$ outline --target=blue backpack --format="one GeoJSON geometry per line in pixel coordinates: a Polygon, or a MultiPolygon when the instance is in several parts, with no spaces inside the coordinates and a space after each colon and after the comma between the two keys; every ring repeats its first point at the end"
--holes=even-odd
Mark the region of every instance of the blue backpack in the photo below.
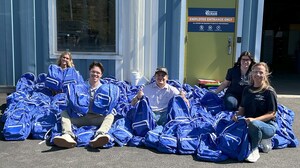
{"type": "Polygon", "coordinates": [[[9,106],[13,104],[17,103],[23,100],[28,99],[29,95],[28,96],[25,92],[21,91],[17,91],[12,93],[6,97],[7,106],[9,106]]]}
{"type": "Polygon", "coordinates": [[[23,140],[27,139],[31,131],[31,118],[26,107],[22,108],[18,108],[13,110],[7,117],[4,125],[3,132],[3,133],[5,140],[14,140],[16,141],[23,140]]]}
{"type": "Polygon", "coordinates": [[[62,133],[62,128],[60,120],[58,118],[58,123],[57,121],[54,125],[54,127],[53,127],[49,130],[48,131],[45,135],[44,138],[46,140],[46,144],[51,146],[54,145],[53,139],[55,138],[53,137],[60,136],[62,135],[61,131],[62,133]]]}
{"type": "Polygon", "coordinates": [[[94,137],[94,135],[96,131],[98,128],[98,126],[82,126],[80,127],[76,129],[75,129],[74,133],[76,137],[77,147],[84,147],[89,145],[90,139],[91,141],[94,137]]]}
{"type": "Polygon", "coordinates": [[[190,119],[191,117],[189,110],[189,109],[186,103],[181,96],[175,96],[169,101],[168,108],[169,111],[167,117],[167,121],[174,120],[181,120],[190,119]]]}
{"type": "Polygon", "coordinates": [[[36,87],[35,91],[37,92],[41,92],[49,96],[52,96],[52,92],[50,88],[46,87],[46,83],[45,85],[46,81],[47,75],[46,73],[40,73],[37,77],[37,79],[35,87],[36,87]]]}
{"type": "Polygon", "coordinates": [[[178,127],[180,124],[189,123],[189,120],[171,120],[165,124],[162,131],[161,135],[159,136],[158,147],[157,145],[157,150],[164,153],[177,153],[178,145],[178,140],[177,136],[178,136],[177,132],[178,127]]]}
{"type": "Polygon", "coordinates": [[[133,133],[134,135],[144,137],[148,131],[152,130],[156,127],[156,123],[153,117],[152,111],[147,97],[146,96],[142,96],[144,97],[138,102],[136,110],[134,113],[132,123],[132,127],[133,133]]]}
{"type": "Polygon", "coordinates": [[[94,101],[92,107],[94,113],[105,115],[111,114],[118,103],[120,90],[118,86],[114,84],[108,83],[104,83],[106,84],[102,84],[97,90],[94,96],[94,101]]]}
{"type": "Polygon", "coordinates": [[[52,128],[54,127],[56,122],[57,122],[57,118],[54,112],[52,112],[49,108],[45,107],[36,107],[36,111],[32,117],[32,125],[31,134],[33,139],[44,139],[45,134],[52,128]]]}
{"type": "Polygon", "coordinates": [[[74,84],[80,84],[84,83],[84,81],[82,77],[79,73],[74,67],[70,67],[63,70],[63,76],[62,87],[65,92],[67,89],[67,85],[74,84]]]}
{"type": "Polygon", "coordinates": [[[46,87],[48,87],[53,90],[56,91],[61,91],[62,89],[63,76],[63,72],[62,68],[57,65],[53,64],[50,64],[48,68],[48,72],[47,77],[45,83],[46,87]]]}
{"type": "Polygon", "coordinates": [[[145,141],[145,137],[137,136],[133,135],[133,136],[130,141],[129,141],[127,145],[130,146],[135,147],[139,147],[144,146],[145,141]]]}
{"type": "Polygon", "coordinates": [[[248,139],[248,133],[247,124],[244,118],[240,117],[239,119],[238,117],[238,122],[236,122],[232,120],[224,129],[219,135],[216,140],[217,145],[218,147],[221,151],[232,159],[238,159],[236,160],[241,161],[243,160],[249,155],[250,151],[250,143],[248,139]]]}
{"type": "Polygon", "coordinates": [[[178,89],[182,89],[182,84],[179,82],[175,80],[168,80],[167,83],[172,86],[173,86],[178,89]]]}
{"type": "Polygon", "coordinates": [[[161,136],[163,128],[163,126],[159,125],[157,126],[152,130],[148,131],[146,135],[145,136],[145,146],[156,149],[158,148],[159,137],[161,136]]]}
{"type": "Polygon", "coordinates": [[[113,124],[110,130],[110,132],[114,139],[116,143],[120,146],[122,146],[127,145],[127,144],[131,139],[133,136],[131,132],[130,124],[131,122],[126,118],[120,118],[113,124]]]}
{"type": "Polygon", "coordinates": [[[290,147],[297,147],[299,144],[299,142],[295,134],[294,133],[292,125],[293,125],[295,113],[292,110],[285,106],[281,104],[278,104],[278,109],[276,113],[276,123],[278,124],[278,128],[275,135],[272,139],[274,146],[273,148],[282,148],[287,146],[290,147]]]}
{"type": "Polygon", "coordinates": [[[192,120],[188,123],[183,123],[179,125],[178,126],[177,130],[178,144],[178,152],[181,154],[194,154],[198,148],[200,135],[203,134],[210,133],[214,132],[214,129],[210,122],[206,121],[206,119],[202,117],[200,117],[192,120]]]}
{"type": "Polygon", "coordinates": [[[51,109],[55,111],[58,114],[60,114],[62,111],[67,109],[68,105],[68,98],[66,93],[60,93],[58,94],[57,94],[53,97],[50,105],[51,109]]]}
{"type": "Polygon", "coordinates": [[[72,85],[68,85],[68,98],[69,102],[68,113],[71,118],[73,117],[76,118],[81,117],[87,114],[89,110],[89,104],[90,94],[89,96],[88,88],[86,84],[70,84],[72,85]]]}
{"type": "Polygon", "coordinates": [[[196,99],[200,99],[200,101],[203,97],[208,91],[206,88],[200,88],[199,86],[195,85],[194,85],[193,89],[192,94],[195,100],[196,99]]]}
{"type": "Polygon", "coordinates": [[[203,105],[207,110],[209,112],[213,115],[217,114],[218,113],[223,110],[223,100],[220,98],[219,98],[217,94],[210,92],[208,92],[201,98],[200,103],[201,101],[201,105],[203,105]]]}
{"type": "Polygon", "coordinates": [[[26,72],[28,73],[24,73],[18,81],[16,85],[16,91],[21,91],[26,93],[27,94],[32,94],[33,90],[34,92],[35,86],[36,78],[34,74],[30,72],[26,72]]]}
{"type": "Polygon", "coordinates": [[[228,156],[225,154],[219,149],[218,150],[218,146],[216,143],[216,135],[213,133],[205,133],[207,134],[202,134],[200,135],[199,144],[197,151],[196,159],[199,160],[207,161],[218,162],[224,161],[228,159],[228,156]]]}

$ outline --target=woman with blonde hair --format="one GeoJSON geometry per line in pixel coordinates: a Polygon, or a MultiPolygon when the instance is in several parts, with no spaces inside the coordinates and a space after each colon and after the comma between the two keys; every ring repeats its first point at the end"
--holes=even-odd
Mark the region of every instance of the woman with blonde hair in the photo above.
{"type": "Polygon", "coordinates": [[[269,152],[272,148],[271,139],[274,135],[277,129],[277,124],[275,120],[277,108],[277,98],[275,90],[270,86],[269,78],[270,72],[267,64],[263,62],[260,62],[253,65],[252,68],[250,80],[250,85],[245,88],[243,92],[242,99],[239,110],[234,117],[233,115],[233,120],[237,121],[237,116],[244,116],[246,121],[248,125],[248,133],[250,138],[251,148],[251,152],[245,160],[251,162],[256,162],[260,156],[258,147],[261,143],[263,152],[269,152]]]}
{"type": "Polygon", "coordinates": [[[71,67],[74,67],[72,56],[70,52],[66,51],[64,51],[64,53],[63,51],[57,61],[57,65],[61,67],[63,69],[71,67]]]}

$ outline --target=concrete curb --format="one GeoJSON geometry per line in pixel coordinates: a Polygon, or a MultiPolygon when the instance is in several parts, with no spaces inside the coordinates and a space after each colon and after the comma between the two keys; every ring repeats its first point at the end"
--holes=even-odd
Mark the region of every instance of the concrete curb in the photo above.
{"type": "Polygon", "coordinates": [[[278,94],[277,97],[280,98],[300,98],[300,95],[288,95],[282,94],[278,94]]]}

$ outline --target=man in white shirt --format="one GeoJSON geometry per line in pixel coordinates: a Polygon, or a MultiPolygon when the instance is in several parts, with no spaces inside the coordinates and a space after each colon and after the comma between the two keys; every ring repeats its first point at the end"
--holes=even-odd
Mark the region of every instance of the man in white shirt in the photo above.
{"type": "Polygon", "coordinates": [[[144,95],[148,98],[150,106],[154,114],[154,120],[155,118],[157,124],[159,125],[163,125],[165,124],[167,120],[167,116],[168,104],[171,99],[176,95],[181,95],[189,107],[189,103],[185,96],[184,92],[180,91],[176,88],[172,86],[167,83],[168,77],[168,72],[167,68],[163,67],[159,68],[157,68],[155,72],[155,82],[151,83],[147,85],[141,90],[140,90],[132,101],[131,105],[135,105],[144,95]]]}

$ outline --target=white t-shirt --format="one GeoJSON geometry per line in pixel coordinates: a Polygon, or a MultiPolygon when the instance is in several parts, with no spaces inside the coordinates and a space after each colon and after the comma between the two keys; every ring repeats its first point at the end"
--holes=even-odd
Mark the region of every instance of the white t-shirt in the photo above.
{"type": "Polygon", "coordinates": [[[144,94],[147,98],[148,96],[149,103],[152,109],[152,111],[157,112],[162,112],[167,110],[169,101],[173,98],[173,96],[177,95],[180,93],[178,89],[168,84],[166,84],[163,88],[159,88],[156,84],[155,82],[145,86],[143,89],[144,94]]]}
{"type": "Polygon", "coordinates": [[[90,86],[89,81],[87,81],[87,82],[89,89],[90,98],[89,103],[90,101],[89,108],[89,112],[87,113],[94,113],[92,110],[92,106],[94,99],[95,94],[96,92],[102,84],[99,82],[99,83],[95,88],[91,88],[91,84],[90,86]]]}

